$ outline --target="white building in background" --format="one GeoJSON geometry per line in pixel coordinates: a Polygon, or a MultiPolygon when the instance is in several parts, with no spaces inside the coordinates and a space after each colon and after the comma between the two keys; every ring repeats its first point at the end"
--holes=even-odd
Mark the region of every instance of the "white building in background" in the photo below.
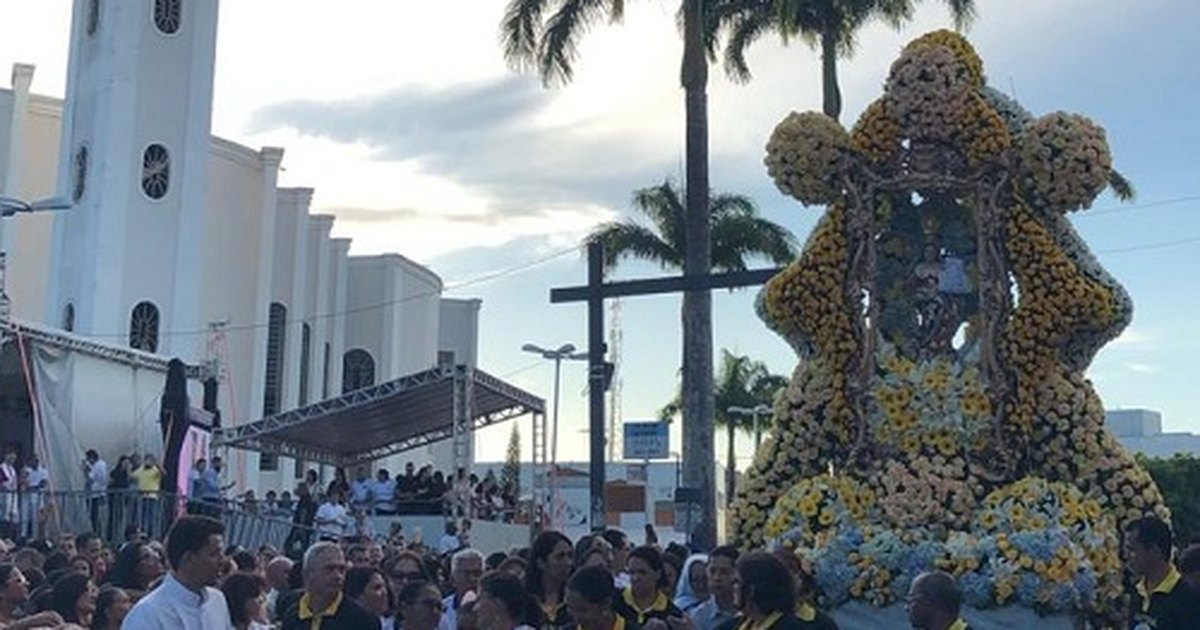
{"type": "MultiPolygon", "coordinates": [[[[76,205],[70,211],[6,218],[0,239],[9,261],[8,290],[16,319],[47,325],[89,339],[127,346],[195,364],[217,359],[222,367],[220,407],[224,423],[242,423],[444,363],[476,363],[479,300],[443,298],[443,282],[434,272],[398,254],[349,256],[350,240],[331,237],[333,217],[310,214],[313,189],[277,187],[284,150],[276,147],[251,148],[210,135],[218,0],[74,0],[66,101],[33,94],[34,67],[15,65],[10,89],[0,91],[0,194],[27,200],[66,195],[76,205]]],[[[236,479],[251,488],[290,487],[304,464],[240,452],[230,466],[236,479]]],[[[405,460],[449,462],[449,446],[443,443],[383,464],[395,469],[405,460]]],[[[153,451],[161,445],[137,443],[130,450],[153,451]]]]}
{"type": "Polygon", "coordinates": [[[1105,422],[1108,428],[1125,447],[1131,451],[1153,457],[1169,457],[1179,454],[1200,456],[1200,435],[1180,432],[1164,433],[1162,429],[1162,417],[1160,412],[1146,409],[1105,410],[1105,422]]]}

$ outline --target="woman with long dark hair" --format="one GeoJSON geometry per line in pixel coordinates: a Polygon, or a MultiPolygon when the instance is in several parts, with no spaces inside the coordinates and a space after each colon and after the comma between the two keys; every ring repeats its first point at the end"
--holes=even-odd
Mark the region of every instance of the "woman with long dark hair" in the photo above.
{"type": "Polygon", "coordinates": [[[231,622],[235,630],[270,630],[266,610],[267,585],[264,579],[258,575],[244,572],[236,572],[229,575],[222,584],[221,590],[226,600],[231,622]]]}
{"type": "Polygon", "coordinates": [[[151,589],[153,584],[166,572],[161,556],[155,548],[144,542],[131,542],[122,547],[109,574],[109,583],[126,590],[132,598],[137,599],[151,589]]]}
{"type": "Polygon", "coordinates": [[[397,595],[400,615],[403,620],[402,626],[404,630],[436,630],[442,617],[443,605],[441,593],[433,583],[418,580],[407,583],[397,595]]]}
{"type": "Polygon", "coordinates": [[[527,596],[520,580],[511,574],[494,571],[483,576],[480,582],[480,590],[476,608],[480,627],[484,630],[531,630],[529,626],[522,624],[527,596]]]}
{"type": "Polygon", "coordinates": [[[88,576],[82,573],[70,573],[57,581],[51,590],[49,597],[50,609],[57,613],[65,623],[73,623],[85,627],[90,627],[95,613],[97,590],[94,584],[88,576]]]}
{"type": "Polygon", "coordinates": [[[381,629],[390,630],[394,627],[395,620],[392,616],[393,598],[389,585],[388,579],[380,569],[372,566],[356,566],[347,571],[344,584],[344,593],[345,597],[373,615],[379,618],[381,629]]]}
{"type": "Polygon", "coordinates": [[[95,611],[93,617],[91,630],[119,630],[126,615],[132,606],[132,601],[128,594],[121,588],[111,585],[101,587],[96,597],[95,611]]]}
{"type": "Polygon", "coordinates": [[[525,616],[526,624],[542,630],[567,628],[573,624],[565,605],[565,588],[572,571],[573,547],[570,540],[558,531],[544,531],[536,538],[531,548],[525,576],[525,589],[533,603],[525,616]]]}
{"type": "Polygon", "coordinates": [[[642,626],[650,619],[682,618],[684,614],[674,604],[668,594],[669,583],[662,555],[656,548],[641,545],[630,552],[626,565],[626,569],[629,575],[630,585],[624,589],[620,597],[615,604],[616,611],[624,617],[642,626]]]}

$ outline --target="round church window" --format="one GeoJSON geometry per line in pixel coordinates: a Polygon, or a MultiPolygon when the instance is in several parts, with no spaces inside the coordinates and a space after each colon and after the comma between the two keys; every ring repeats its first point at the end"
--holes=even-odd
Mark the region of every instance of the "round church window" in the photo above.
{"type": "Polygon", "coordinates": [[[146,195],[153,199],[162,199],[167,193],[170,181],[170,158],[167,149],[159,144],[151,144],[145,150],[143,155],[142,176],[142,188],[146,195]]]}
{"type": "Polygon", "coordinates": [[[179,29],[181,21],[181,0],[155,0],[153,17],[156,28],[162,33],[168,35],[176,33],[179,29]]]}

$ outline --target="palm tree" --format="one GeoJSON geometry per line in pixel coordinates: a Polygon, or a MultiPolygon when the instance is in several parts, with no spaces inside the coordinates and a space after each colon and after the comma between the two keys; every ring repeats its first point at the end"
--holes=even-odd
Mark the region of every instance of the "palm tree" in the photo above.
{"type": "MultiPolygon", "coordinates": [[[[709,5],[719,0],[680,0],[684,44],[680,79],[685,92],[686,226],[687,240],[699,244],[687,251],[683,266],[685,275],[703,276],[710,272],[710,248],[707,98],[708,62],[706,43],[711,39],[704,33],[709,5]]],[[[572,75],[572,64],[578,53],[578,41],[584,32],[601,20],[618,21],[623,17],[625,0],[509,0],[501,26],[505,59],[518,68],[535,67],[544,83],[569,82],[572,75]]],[[[707,546],[715,545],[715,497],[712,481],[713,450],[711,436],[711,420],[713,411],[711,297],[710,290],[685,291],[683,320],[685,417],[697,428],[684,439],[684,482],[702,489],[704,517],[695,542],[707,546]]]]}
{"type": "MultiPolygon", "coordinates": [[[[736,355],[723,348],[719,371],[715,377],[714,398],[715,402],[714,419],[716,426],[725,428],[727,432],[726,501],[731,502],[735,494],[736,476],[735,435],[738,430],[754,436],[756,450],[761,439],[762,426],[756,421],[754,416],[738,412],[738,408],[747,409],[772,408],[776,395],[788,384],[786,378],[770,373],[765,364],[743,355],[736,355]]],[[[680,397],[678,396],[660,410],[659,415],[662,420],[669,421],[677,415],[680,409],[680,397]]]]}
{"type": "MultiPolygon", "coordinates": [[[[634,222],[612,222],[600,225],[587,238],[587,242],[600,242],[604,247],[606,272],[611,271],[622,259],[633,258],[654,262],[666,269],[684,269],[686,275],[693,233],[688,230],[690,214],[681,202],[679,192],[669,179],[662,184],[634,191],[633,206],[651,222],[652,228],[634,222]]],[[[752,201],[744,196],[729,194],[716,194],[706,201],[711,210],[711,252],[712,268],[721,271],[745,270],[748,257],[761,256],[781,265],[791,262],[797,254],[796,239],[786,228],[760,217],[752,201]]],[[[715,493],[711,464],[714,460],[713,425],[704,419],[722,418],[723,408],[715,400],[708,403],[713,415],[703,416],[689,415],[689,380],[697,368],[688,343],[689,294],[685,293],[683,307],[684,334],[683,389],[680,399],[683,414],[684,484],[704,489],[705,527],[713,527],[713,532],[697,532],[697,542],[704,541],[699,537],[711,534],[715,542],[715,493]],[[699,451],[707,464],[697,477],[688,477],[689,450],[694,464],[698,443],[703,444],[699,451]]],[[[710,334],[704,339],[711,345],[710,334]]]]}
{"type": "MultiPolygon", "coordinates": [[[[724,54],[726,71],[732,79],[745,82],[752,76],[744,55],[748,47],[761,36],[771,31],[777,31],[786,43],[797,35],[811,47],[820,49],[822,60],[823,112],[835,120],[839,118],[842,106],[837,74],[837,59],[839,55],[849,57],[854,50],[856,32],[871,19],[880,18],[897,30],[913,16],[914,0],[731,0],[720,5],[720,16],[714,19],[730,31],[724,54]]],[[[946,0],[958,29],[968,25],[975,13],[975,0],[946,0]]],[[[715,50],[715,41],[709,41],[710,54],[715,50]]]]}
{"type": "MultiPolygon", "coordinates": [[[[599,225],[586,238],[587,243],[598,242],[603,244],[605,273],[612,272],[622,259],[633,258],[653,262],[668,270],[679,270],[685,266],[687,250],[686,210],[680,198],[680,193],[671,180],[667,179],[662,184],[634,191],[632,205],[651,222],[652,227],[633,222],[611,222],[599,225]]],[[[710,197],[712,248],[712,268],[719,271],[738,271],[747,269],[747,259],[755,256],[764,257],[779,265],[790,263],[797,254],[796,239],[787,228],[760,217],[754,202],[745,196],[734,194],[717,194],[710,197]]]]}

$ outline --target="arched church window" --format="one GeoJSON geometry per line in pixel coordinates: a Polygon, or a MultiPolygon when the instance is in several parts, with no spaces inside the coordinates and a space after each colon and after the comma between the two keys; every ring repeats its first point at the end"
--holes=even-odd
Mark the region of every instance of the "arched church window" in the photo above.
{"type": "Polygon", "coordinates": [[[86,27],[86,33],[89,35],[93,35],[98,31],[100,16],[100,0],[89,0],[86,27]]]}
{"type": "Polygon", "coordinates": [[[145,150],[143,155],[142,176],[142,188],[146,195],[155,200],[163,198],[167,193],[170,181],[170,159],[168,151],[162,144],[151,144],[145,150]]]}
{"type": "Polygon", "coordinates": [[[130,321],[129,344],[131,348],[153,353],[157,351],[160,320],[158,308],[152,302],[144,301],[139,303],[133,308],[130,321]]]}
{"type": "Polygon", "coordinates": [[[74,201],[79,202],[82,198],[86,190],[88,163],[89,158],[87,146],[80,146],[75,155],[74,162],[74,171],[72,195],[74,201]]]}
{"type": "Polygon", "coordinates": [[[155,0],[154,5],[154,22],[156,27],[161,33],[169,35],[175,33],[179,30],[181,22],[182,5],[182,0],[155,0]]]}
{"type": "Polygon", "coordinates": [[[73,303],[68,302],[63,309],[62,328],[67,332],[73,332],[75,323],[75,308],[73,303]]]}
{"type": "Polygon", "coordinates": [[[309,404],[309,390],[311,354],[311,327],[307,322],[302,325],[302,330],[300,354],[299,401],[300,406],[309,404]]]}
{"type": "Polygon", "coordinates": [[[270,303],[269,314],[263,411],[264,418],[279,413],[282,394],[282,371],[285,353],[287,307],[280,303],[270,303]]]}
{"type": "Polygon", "coordinates": [[[343,355],[343,394],[374,385],[375,381],[375,361],[367,351],[360,349],[352,349],[343,355]]]}

